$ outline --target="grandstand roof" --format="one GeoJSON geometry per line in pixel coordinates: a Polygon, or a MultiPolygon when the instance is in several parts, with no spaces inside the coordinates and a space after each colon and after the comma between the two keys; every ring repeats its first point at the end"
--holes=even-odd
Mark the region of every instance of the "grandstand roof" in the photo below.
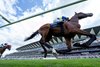
{"type": "MultiPolygon", "coordinates": [[[[41,47],[39,41],[36,42],[32,43],[31,43],[20,47],[15,50],[21,51],[20,50],[22,51],[23,50],[28,50],[36,48],[41,47]]],[[[55,45],[59,43],[65,42],[65,41],[64,37],[53,37],[52,40],[51,40],[48,42],[47,43],[51,45],[55,45]]],[[[100,34],[100,26],[95,26],[97,27],[93,27],[85,29],[84,30],[91,33],[97,35],[95,36],[99,36],[100,34]]],[[[77,35],[71,40],[74,42],[79,41],[87,38],[86,37],[86,36],[81,35],[77,35]]]]}

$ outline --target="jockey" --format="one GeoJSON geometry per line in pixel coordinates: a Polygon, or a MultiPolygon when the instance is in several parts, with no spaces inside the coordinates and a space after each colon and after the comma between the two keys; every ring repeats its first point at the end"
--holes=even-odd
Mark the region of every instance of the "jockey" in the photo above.
{"type": "Polygon", "coordinates": [[[63,23],[66,21],[69,21],[69,18],[64,16],[57,18],[53,21],[53,24],[51,24],[51,28],[57,27],[57,26],[61,28],[61,32],[64,33],[63,23]]]}
{"type": "Polygon", "coordinates": [[[53,21],[54,26],[55,25],[59,25],[64,23],[64,22],[69,20],[69,18],[64,16],[57,18],[53,21]]]}
{"type": "Polygon", "coordinates": [[[1,44],[0,47],[1,48],[5,45],[1,44]]]}
{"type": "Polygon", "coordinates": [[[3,44],[1,44],[0,47],[1,48],[7,45],[7,43],[3,44]]]}

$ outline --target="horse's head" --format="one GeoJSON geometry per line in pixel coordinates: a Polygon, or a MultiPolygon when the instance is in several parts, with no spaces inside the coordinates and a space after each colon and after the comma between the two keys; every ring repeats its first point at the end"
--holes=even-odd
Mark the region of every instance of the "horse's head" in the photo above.
{"type": "Polygon", "coordinates": [[[6,42],[4,47],[8,49],[9,50],[11,50],[11,45],[8,45],[6,42]]]}
{"type": "Polygon", "coordinates": [[[7,45],[7,49],[10,50],[11,50],[11,45],[7,45]]]}
{"type": "Polygon", "coordinates": [[[79,16],[78,17],[78,19],[84,19],[82,18],[92,17],[93,15],[93,13],[85,13],[81,12],[77,13],[75,11],[75,15],[79,16]]]}

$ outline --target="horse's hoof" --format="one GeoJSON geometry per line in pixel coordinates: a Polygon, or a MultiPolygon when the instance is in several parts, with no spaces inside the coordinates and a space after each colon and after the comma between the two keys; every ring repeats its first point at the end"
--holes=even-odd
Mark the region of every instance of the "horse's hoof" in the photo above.
{"type": "Polygon", "coordinates": [[[85,48],[89,48],[89,46],[85,43],[81,44],[81,46],[85,48]]]}
{"type": "Polygon", "coordinates": [[[52,51],[53,54],[57,54],[58,55],[57,51],[53,48],[52,51]]]}
{"type": "Polygon", "coordinates": [[[81,47],[80,43],[76,43],[72,46],[77,47],[81,47]]]}
{"type": "Polygon", "coordinates": [[[70,52],[71,50],[72,49],[67,49],[66,52],[70,52]]]}
{"type": "Polygon", "coordinates": [[[51,53],[54,55],[59,55],[57,52],[55,53],[51,53]]]}
{"type": "Polygon", "coordinates": [[[23,40],[26,41],[27,41],[27,39],[23,40]]]}
{"type": "Polygon", "coordinates": [[[57,59],[58,57],[58,53],[53,53],[53,54],[57,59]]]}
{"type": "Polygon", "coordinates": [[[86,43],[80,44],[81,43],[76,43],[72,46],[79,47],[86,48],[90,48],[89,47],[86,43]]]}

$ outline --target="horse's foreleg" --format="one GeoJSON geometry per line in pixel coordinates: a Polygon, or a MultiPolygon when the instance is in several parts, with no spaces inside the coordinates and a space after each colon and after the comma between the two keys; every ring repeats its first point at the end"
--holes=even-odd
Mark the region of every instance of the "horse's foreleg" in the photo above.
{"type": "Polygon", "coordinates": [[[83,45],[89,46],[95,39],[96,41],[96,36],[92,34],[89,36],[90,38],[87,42],[82,44],[83,45]]]}
{"type": "Polygon", "coordinates": [[[66,43],[68,50],[67,49],[68,52],[71,51],[72,48],[71,43],[71,38],[66,38],[65,36],[66,43]]]}
{"type": "Polygon", "coordinates": [[[96,36],[93,34],[91,34],[85,31],[79,30],[78,30],[74,33],[82,35],[89,36],[90,38],[88,41],[82,44],[81,45],[81,46],[86,47],[88,47],[95,39],[96,41],[96,36]]]}

